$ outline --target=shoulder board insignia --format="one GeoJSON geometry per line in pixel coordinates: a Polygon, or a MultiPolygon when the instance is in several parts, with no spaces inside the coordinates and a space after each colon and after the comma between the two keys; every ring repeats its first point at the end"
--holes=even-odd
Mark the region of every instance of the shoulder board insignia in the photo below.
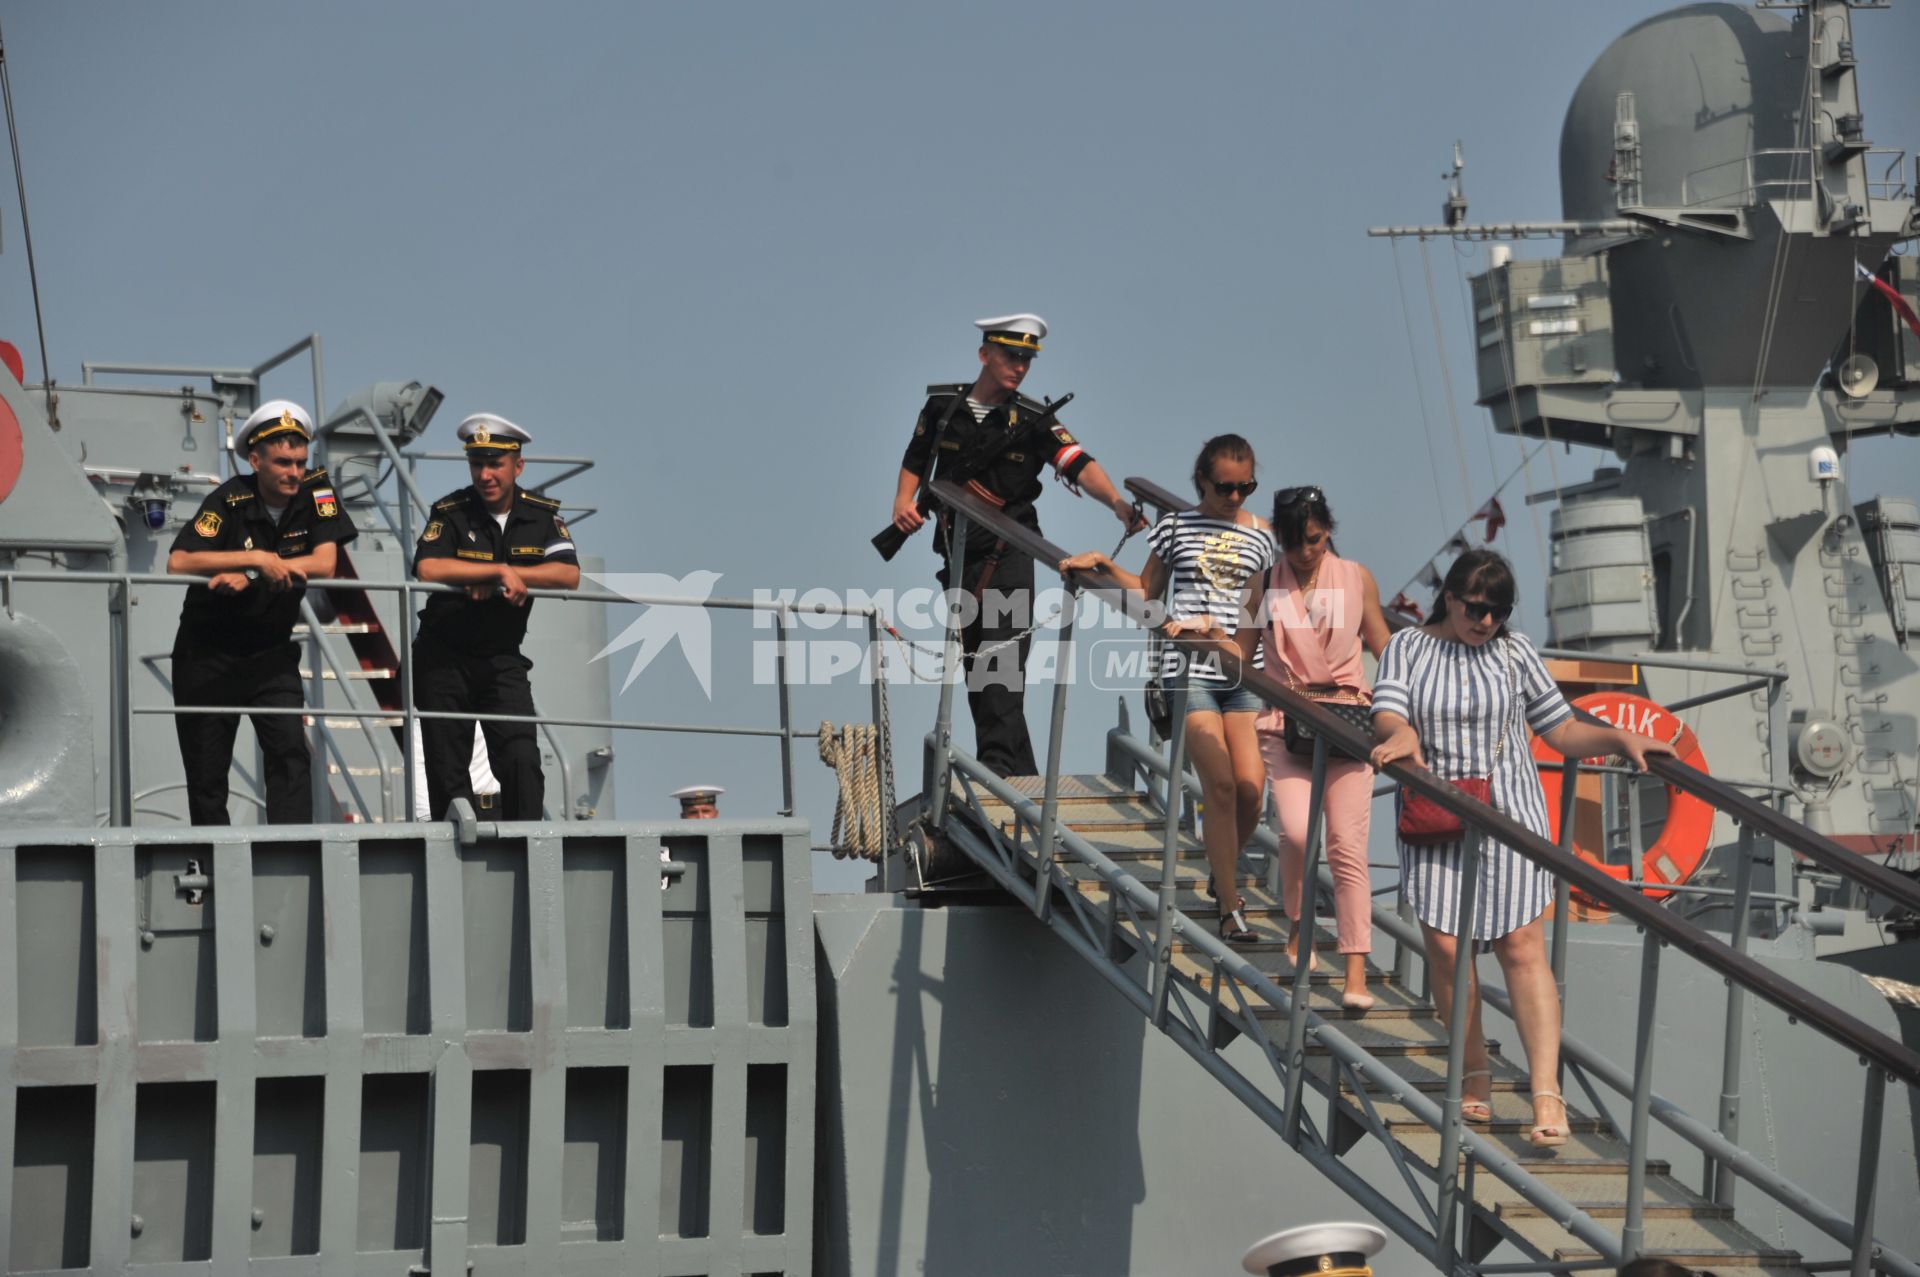
{"type": "Polygon", "coordinates": [[[438,540],[444,532],[445,525],[441,520],[435,519],[430,521],[422,533],[420,540],[424,543],[438,540]]]}
{"type": "Polygon", "coordinates": [[[465,498],[463,493],[457,493],[434,503],[433,510],[448,510],[458,508],[464,504],[465,498]]]}
{"type": "Polygon", "coordinates": [[[494,555],[491,551],[467,549],[463,548],[456,551],[456,556],[463,559],[490,561],[494,560],[494,555]]]}
{"type": "Polygon", "coordinates": [[[222,518],[217,512],[209,510],[203,512],[196,520],[194,526],[195,531],[203,538],[210,539],[218,535],[222,525],[222,518]]]}
{"type": "Polygon", "coordinates": [[[561,501],[531,492],[523,490],[520,495],[524,501],[535,506],[549,510],[559,510],[561,506],[561,501]]]}
{"type": "Polygon", "coordinates": [[[1016,393],[1013,401],[1019,408],[1027,413],[1035,415],[1044,413],[1047,409],[1047,404],[1033,399],[1023,394],[1016,393]]]}
{"type": "Polygon", "coordinates": [[[962,394],[971,388],[971,383],[942,383],[928,385],[926,393],[931,397],[938,397],[962,394]]]}
{"type": "Polygon", "coordinates": [[[308,472],[302,481],[302,486],[309,487],[324,483],[327,479],[327,469],[319,468],[308,472]]]}
{"type": "Polygon", "coordinates": [[[235,491],[227,494],[225,499],[229,508],[255,499],[255,493],[251,491],[235,491]]]}

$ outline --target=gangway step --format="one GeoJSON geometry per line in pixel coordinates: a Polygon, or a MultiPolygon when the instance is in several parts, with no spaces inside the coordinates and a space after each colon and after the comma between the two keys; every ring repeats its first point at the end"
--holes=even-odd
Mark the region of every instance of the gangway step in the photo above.
{"type": "MultiPolygon", "coordinates": [[[[1623,1217],[1628,1182],[1624,1171],[1614,1174],[1590,1172],[1564,1174],[1551,1167],[1535,1171],[1541,1182],[1577,1208],[1601,1219],[1623,1217]]],[[[1673,1176],[1649,1176],[1645,1182],[1644,1211],[1647,1217],[1732,1218],[1732,1208],[1704,1199],[1673,1176]]],[[[1542,1210],[1495,1176],[1476,1176],[1476,1204],[1494,1211],[1502,1220],[1545,1216],[1542,1210]]]]}
{"type": "MultiPolygon", "coordinates": [[[[1729,1267],[1790,1269],[1802,1260],[1798,1252],[1772,1247],[1730,1218],[1661,1215],[1646,1218],[1644,1250],[1691,1268],[1706,1268],[1723,1275],[1729,1267]]],[[[1500,1217],[1501,1226],[1550,1258],[1575,1263],[1599,1259],[1598,1254],[1544,1215],[1500,1217]]]]}
{"type": "MultiPolygon", "coordinates": [[[[1601,1131],[1572,1131],[1566,1144],[1551,1148],[1538,1148],[1527,1139],[1525,1133],[1489,1132],[1476,1126],[1476,1131],[1516,1161],[1525,1164],[1531,1171],[1545,1165],[1567,1173],[1617,1171],[1624,1175],[1628,1167],[1626,1142],[1601,1131]]],[[[1400,1133],[1397,1140],[1410,1155],[1430,1170],[1438,1168],[1442,1135],[1428,1126],[1400,1133]]],[[[1650,1158],[1645,1163],[1648,1174],[1671,1175],[1671,1165],[1662,1160],[1650,1158]]]]}

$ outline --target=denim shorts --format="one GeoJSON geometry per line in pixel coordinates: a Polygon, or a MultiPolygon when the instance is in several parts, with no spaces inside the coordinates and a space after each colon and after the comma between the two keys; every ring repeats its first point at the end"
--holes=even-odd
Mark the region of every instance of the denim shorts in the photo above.
{"type": "Polygon", "coordinates": [[[1222,714],[1237,713],[1255,713],[1265,708],[1264,703],[1250,690],[1242,686],[1202,679],[1197,679],[1182,674],[1166,676],[1163,684],[1170,703],[1174,693],[1184,685],[1188,692],[1186,710],[1188,714],[1206,712],[1222,714]]]}

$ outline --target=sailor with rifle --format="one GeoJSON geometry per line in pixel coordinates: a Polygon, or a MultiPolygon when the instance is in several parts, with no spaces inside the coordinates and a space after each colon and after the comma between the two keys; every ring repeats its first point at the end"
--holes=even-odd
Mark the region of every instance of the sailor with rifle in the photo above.
{"type": "MultiPolygon", "coordinates": [[[[982,371],[973,383],[931,385],[901,464],[890,527],[872,540],[884,558],[891,559],[906,538],[926,523],[932,479],[949,479],[1016,522],[1039,532],[1034,503],[1043,489],[1040,474],[1049,464],[1070,490],[1085,490],[1109,507],[1130,530],[1145,526],[1141,515],[1121,495],[1102,468],[1055,418],[1071,395],[1047,404],[1017,393],[1048,330],[1044,319],[1028,313],[975,321],[984,334],[978,353],[982,371]]],[[[978,760],[1002,777],[1038,772],[1024,715],[1025,660],[1031,641],[1034,561],[982,526],[970,525],[963,555],[964,580],[952,580],[952,515],[940,513],[935,546],[946,562],[938,576],[944,587],[966,589],[974,602],[962,631],[969,707],[974,721],[978,760]],[[985,647],[986,659],[973,659],[985,647]]]]}

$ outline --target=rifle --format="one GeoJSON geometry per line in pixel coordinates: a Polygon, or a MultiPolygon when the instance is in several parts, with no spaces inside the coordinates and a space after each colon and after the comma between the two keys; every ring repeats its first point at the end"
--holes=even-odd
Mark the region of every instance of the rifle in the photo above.
{"type": "MultiPolygon", "coordinates": [[[[925,467],[920,477],[915,508],[925,517],[931,505],[931,483],[940,455],[941,444],[949,424],[965,395],[964,390],[956,393],[936,427],[925,467]]],[[[884,560],[890,561],[910,536],[891,523],[870,540],[884,560]]],[[[998,442],[993,449],[982,449],[980,455],[951,468],[946,477],[962,485],[974,478],[998,450],[998,442]]],[[[1050,400],[1035,425],[1043,430],[1075,396],[1071,392],[1056,400],[1050,400]]]]}

